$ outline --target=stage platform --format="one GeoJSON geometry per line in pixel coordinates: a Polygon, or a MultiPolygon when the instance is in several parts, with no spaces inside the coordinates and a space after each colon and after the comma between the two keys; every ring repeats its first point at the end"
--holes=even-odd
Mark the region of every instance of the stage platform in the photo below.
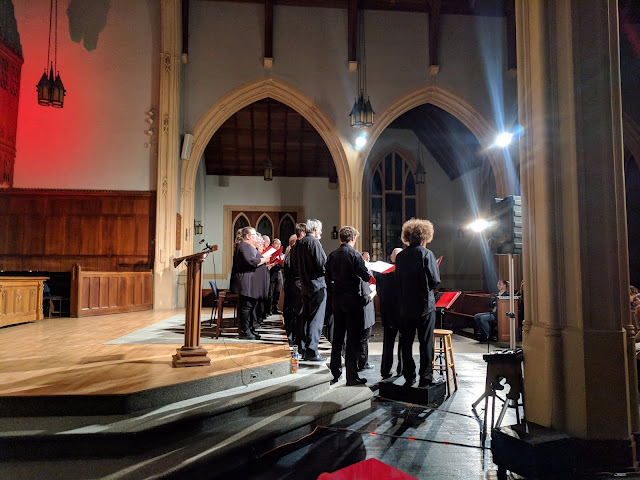
{"type": "Polygon", "coordinates": [[[0,329],[0,416],[31,415],[84,414],[87,409],[101,408],[100,413],[114,414],[149,407],[168,400],[175,401],[197,395],[219,391],[289,373],[290,352],[284,333],[280,327],[281,319],[273,317],[263,325],[263,339],[259,341],[243,341],[228,337],[213,339],[204,314],[201,343],[207,351],[212,364],[205,367],[171,368],[172,356],[183,343],[184,310],[162,310],[79,318],[54,318],[0,329]],[[78,410],[66,406],[72,398],[78,410]]]}

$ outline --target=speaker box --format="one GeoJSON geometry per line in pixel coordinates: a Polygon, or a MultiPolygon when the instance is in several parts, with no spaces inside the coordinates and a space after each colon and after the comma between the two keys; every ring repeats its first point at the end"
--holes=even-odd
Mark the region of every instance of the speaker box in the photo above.
{"type": "Polygon", "coordinates": [[[193,136],[190,134],[185,134],[184,137],[182,146],[181,159],[188,160],[190,159],[193,141],[193,136]]]}

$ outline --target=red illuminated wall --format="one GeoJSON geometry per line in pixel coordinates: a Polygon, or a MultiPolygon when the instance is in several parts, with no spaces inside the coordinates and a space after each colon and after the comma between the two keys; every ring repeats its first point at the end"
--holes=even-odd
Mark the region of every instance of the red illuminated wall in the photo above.
{"type": "Polygon", "coordinates": [[[24,59],[21,84],[14,175],[14,188],[31,188],[150,191],[156,188],[155,168],[156,140],[145,133],[148,128],[145,112],[158,105],[159,63],[160,2],[156,0],[124,0],[96,1],[58,0],[57,66],[67,92],[62,109],[37,105],[36,86],[47,64],[47,51],[49,28],[49,0],[12,0],[24,59]],[[77,7],[70,24],[69,7],[77,7]]]}
{"type": "Polygon", "coordinates": [[[15,147],[16,139],[19,94],[22,59],[6,45],[0,37],[0,155],[0,189],[13,186],[14,164],[16,151],[15,147]]]}

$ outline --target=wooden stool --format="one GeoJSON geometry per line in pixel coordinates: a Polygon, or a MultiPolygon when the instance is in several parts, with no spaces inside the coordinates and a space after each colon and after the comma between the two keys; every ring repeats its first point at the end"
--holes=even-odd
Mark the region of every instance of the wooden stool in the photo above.
{"type": "Polygon", "coordinates": [[[448,394],[451,395],[450,380],[449,369],[453,378],[454,386],[456,391],[458,388],[457,377],[455,367],[451,336],[453,332],[451,330],[435,329],[434,332],[434,353],[433,369],[440,372],[445,372],[448,394]]]}

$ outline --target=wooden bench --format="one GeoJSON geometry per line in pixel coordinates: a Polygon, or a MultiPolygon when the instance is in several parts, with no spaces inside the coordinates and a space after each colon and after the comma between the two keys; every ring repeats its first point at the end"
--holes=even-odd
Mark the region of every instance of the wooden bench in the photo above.
{"type": "Polygon", "coordinates": [[[467,328],[471,328],[475,329],[474,315],[478,313],[487,312],[491,310],[491,301],[489,293],[471,293],[463,292],[450,309],[445,312],[443,320],[443,327],[455,330],[459,330],[467,328]]]}

